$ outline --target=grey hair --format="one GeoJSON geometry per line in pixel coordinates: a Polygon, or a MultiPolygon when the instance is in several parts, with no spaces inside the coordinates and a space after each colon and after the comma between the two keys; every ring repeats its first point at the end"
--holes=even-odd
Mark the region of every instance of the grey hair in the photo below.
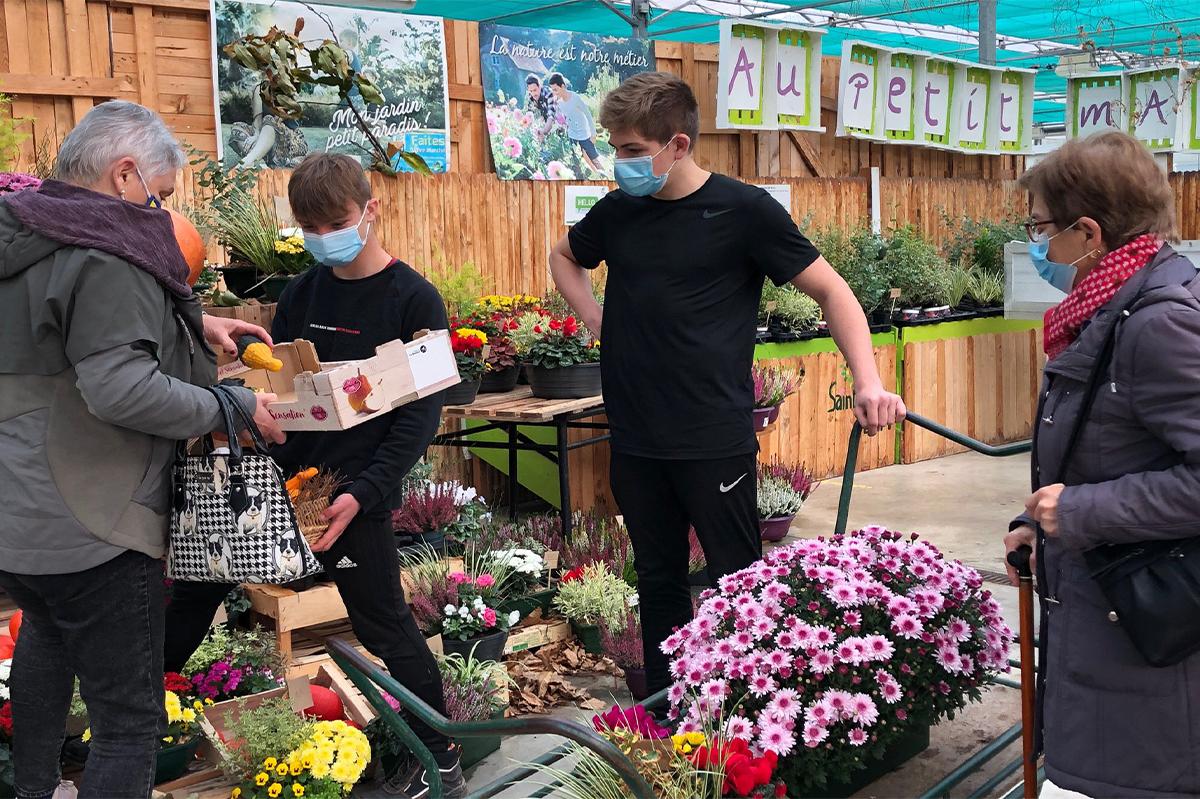
{"type": "Polygon", "coordinates": [[[87,186],[97,183],[114,162],[125,157],[132,157],[146,180],[179,170],[186,164],[186,156],[170,130],[158,114],[142,105],[122,100],[111,100],[93,107],[65,138],[60,146],[55,167],[55,176],[62,181],[87,186]]]}

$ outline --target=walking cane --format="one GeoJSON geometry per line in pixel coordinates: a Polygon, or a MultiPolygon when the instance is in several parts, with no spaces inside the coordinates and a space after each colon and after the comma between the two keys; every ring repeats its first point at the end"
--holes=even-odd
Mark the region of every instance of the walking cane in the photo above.
{"type": "Polygon", "coordinates": [[[1023,799],[1036,799],[1038,791],[1036,758],[1035,754],[1036,690],[1034,627],[1033,578],[1030,562],[1032,551],[1029,546],[1023,545],[1007,554],[1007,562],[1017,570],[1019,581],[1019,630],[1022,707],[1023,799]]]}

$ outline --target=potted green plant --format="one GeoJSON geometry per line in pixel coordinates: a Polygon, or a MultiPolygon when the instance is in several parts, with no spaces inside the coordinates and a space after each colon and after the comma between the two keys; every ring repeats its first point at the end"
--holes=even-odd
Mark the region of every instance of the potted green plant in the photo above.
{"type": "Polygon", "coordinates": [[[811,476],[801,467],[773,462],[769,464],[759,464],[757,475],[758,508],[761,538],[765,541],[776,542],[781,540],[787,535],[792,523],[816,485],[811,476]]]}
{"type": "Polygon", "coordinates": [[[915,321],[911,311],[917,311],[915,319],[925,315],[922,309],[927,309],[936,316],[948,309],[950,275],[946,262],[935,245],[924,237],[915,227],[911,225],[895,229],[884,248],[881,266],[891,287],[899,289],[904,312],[903,321],[915,321]]]}
{"type": "Polygon", "coordinates": [[[457,327],[451,331],[451,344],[455,357],[461,382],[445,391],[445,405],[468,405],[475,401],[486,366],[485,362],[487,354],[488,336],[482,331],[467,327],[457,327]]]}
{"type": "Polygon", "coordinates": [[[571,622],[573,630],[587,652],[598,654],[602,653],[601,628],[616,630],[625,622],[628,609],[636,604],[636,592],[622,577],[613,573],[605,563],[593,563],[563,576],[553,606],[571,622]]]}
{"type": "Polygon", "coordinates": [[[623,670],[627,687],[635,702],[640,702],[650,697],[644,665],[644,654],[639,610],[635,607],[627,609],[623,623],[617,630],[603,629],[601,633],[601,644],[603,652],[609,657],[623,670]]]}
{"type": "Polygon", "coordinates": [[[776,366],[761,366],[756,363],[751,367],[755,393],[753,414],[755,430],[762,431],[770,427],[778,418],[783,401],[797,389],[801,378],[796,371],[776,366]]]}
{"type": "Polygon", "coordinates": [[[555,592],[547,583],[545,559],[533,550],[520,547],[509,547],[503,549],[488,551],[482,556],[483,564],[493,571],[505,570],[512,576],[504,582],[503,594],[505,598],[496,608],[502,613],[518,612],[521,619],[548,605],[555,592]]]}
{"type": "Polygon", "coordinates": [[[807,335],[815,332],[821,315],[820,307],[814,300],[791,285],[777,286],[770,280],[765,280],[759,306],[759,326],[766,326],[772,340],[778,342],[786,342],[798,340],[807,335]]]}
{"type": "Polygon", "coordinates": [[[863,224],[849,229],[829,227],[817,232],[813,237],[813,242],[826,259],[845,280],[855,295],[874,328],[878,329],[890,325],[891,309],[882,306],[892,285],[882,263],[884,243],[880,237],[863,224]]]}
{"type": "Polygon", "coordinates": [[[544,311],[525,314],[518,320],[512,339],[524,363],[533,396],[549,399],[567,399],[599,396],[602,392],[600,369],[600,344],[573,316],[557,317],[544,311]]]}

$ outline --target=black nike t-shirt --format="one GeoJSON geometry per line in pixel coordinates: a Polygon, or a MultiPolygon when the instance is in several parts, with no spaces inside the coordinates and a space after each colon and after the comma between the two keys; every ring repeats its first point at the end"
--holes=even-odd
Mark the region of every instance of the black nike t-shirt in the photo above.
{"type": "Polygon", "coordinates": [[[729,457],[754,451],[757,446],[752,423],[753,387],[751,372],[758,309],[764,276],[781,285],[791,280],[820,256],[798,229],[787,211],[763,189],[713,173],[698,191],[674,201],[610,192],[569,232],[569,244],[577,263],[588,269],[606,261],[608,268],[602,327],[602,372],[606,409],[612,429],[612,450],[627,455],[666,459],[705,459],[729,457]]]}

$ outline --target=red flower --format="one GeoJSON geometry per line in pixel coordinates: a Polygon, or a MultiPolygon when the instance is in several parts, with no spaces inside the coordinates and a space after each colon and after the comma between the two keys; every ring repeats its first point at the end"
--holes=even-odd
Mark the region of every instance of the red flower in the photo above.
{"type": "Polygon", "coordinates": [[[12,703],[9,701],[0,706],[0,732],[11,739],[13,731],[12,710],[12,703]]]}
{"type": "Polygon", "coordinates": [[[745,797],[749,795],[755,788],[769,784],[778,761],[776,754],[768,752],[762,757],[752,757],[747,743],[739,738],[730,741],[700,748],[692,756],[692,762],[699,769],[717,769],[723,762],[725,771],[725,780],[722,793],[745,797]]]}
{"type": "Polygon", "coordinates": [[[560,582],[569,582],[581,579],[583,575],[584,569],[583,567],[578,567],[568,571],[560,577],[560,582]]]}
{"type": "Polygon", "coordinates": [[[192,689],[192,683],[186,678],[175,672],[168,672],[164,674],[164,689],[178,694],[188,694],[192,689]]]}
{"type": "Polygon", "coordinates": [[[574,316],[569,316],[564,320],[563,327],[563,332],[568,336],[575,336],[578,331],[578,323],[574,316]]]}
{"type": "Polygon", "coordinates": [[[563,327],[563,323],[556,319],[552,319],[549,323],[550,329],[553,331],[560,331],[563,327]]]}

